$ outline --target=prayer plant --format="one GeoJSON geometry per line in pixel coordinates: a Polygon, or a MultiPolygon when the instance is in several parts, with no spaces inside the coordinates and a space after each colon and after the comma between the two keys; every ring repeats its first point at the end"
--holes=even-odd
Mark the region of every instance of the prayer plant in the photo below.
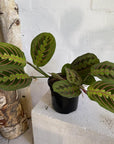
{"type": "Polygon", "coordinates": [[[55,73],[50,73],[48,74],[43,71],[40,67],[41,67],[47,64],[53,55],[55,50],[56,44],[56,42],[54,36],[50,33],[41,33],[32,40],[31,47],[31,55],[33,62],[33,64],[32,64],[26,60],[24,53],[17,47],[11,44],[0,42],[0,89],[6,90],[9,91],[20,89],[25,87],[31,84],[32,80],[37,76],[29,76],[24,70],[24,68],[27,64],[31,66],[40,73],[41,73],[41,77],[36,78],[40,78],[44,77],[47,78],[52,77],[58,81],[54,82],[53,86],[53,90],[58,93],[64,97],[70,98],[75,97],[80,95],[83,90],[86,93],[90,99],[95,101],[99,103],[102,107],[114,113],[114,63],[106,61],[104,62],[100,62],[98,58],[94,54],[90,53],[85,54],[77,58],[70,64],[66,64],[62,67],[61,74],[55,73]],[[84,84],[89,85],[87,89],[84,88],[84,84]],[[99,79],[100,80],[96,81],[95,77],[98,77],[99,79]]]}

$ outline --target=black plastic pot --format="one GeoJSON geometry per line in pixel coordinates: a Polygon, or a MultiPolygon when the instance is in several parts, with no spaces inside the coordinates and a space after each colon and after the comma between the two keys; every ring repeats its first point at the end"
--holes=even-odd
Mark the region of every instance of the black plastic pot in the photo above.
{"type": "Polygon", "coordinates": [[[72,112],[76,110],[78,105],[78,101],[79,97],[69,98],[64,97],[57,93],[53,91],[53,90],[52,86],[55,81],[51,80],[54,78],[50,77],[48,80],[48,84],[50,88],[52,97],[52,105],[55,111],[63,114],[67,114],[72,112]]]}

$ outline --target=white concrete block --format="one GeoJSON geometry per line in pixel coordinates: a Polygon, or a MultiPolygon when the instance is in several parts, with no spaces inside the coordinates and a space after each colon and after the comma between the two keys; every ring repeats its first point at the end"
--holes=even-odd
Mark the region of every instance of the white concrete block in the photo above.
{"type": "Polygon", "coordinates": [[[96,10],[101,10],[110,11],[114,11],[114,0],[91,0],[92,2],[92,8],[96,10]]]}
{"type": "Polygon", "coordinates": [[[48,92],[36,106],[32,111],[32,120],[33,130],[34,140],[34,144],[77,144],[106,144],[114,144],[114,114],[105,110],[105,109],[101,108],[97,103],[90,101],[86,95],[83,97],[80,95],[79,103],[77,111],[73,112],[69,114],[60,114],[54,111],[51,104],[51,99],[50,92],[48,92]]]}

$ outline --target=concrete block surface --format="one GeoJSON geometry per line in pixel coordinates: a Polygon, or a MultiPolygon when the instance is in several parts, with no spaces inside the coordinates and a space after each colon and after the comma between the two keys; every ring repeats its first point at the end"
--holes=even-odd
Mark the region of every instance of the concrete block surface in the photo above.
{"type": "Polygon", "coordinates": [[[54,109],[52,108],[50,92],[48,92],[36,106],[32,111],[32,120],[33,130],[34,140],[34,144],[72,144],[70,143],[77,144],[102,144],[114,144],[114,117],[113,113],[109,112],[102,108],[96,103],[89,100],[87,96],[85,94],[84,96],[80,95],[78,108],[76,111],[69,114],[60,114],[54,111],[54,109]]]}

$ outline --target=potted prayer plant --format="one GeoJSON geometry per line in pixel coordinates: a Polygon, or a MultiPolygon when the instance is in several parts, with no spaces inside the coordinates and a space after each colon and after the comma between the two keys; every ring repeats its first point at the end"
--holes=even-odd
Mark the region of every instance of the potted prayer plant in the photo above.
{"type": "Polygon", "coordinates": [[[60,73],[50,73],[48,74],[44,72],[41,68],[43,66],[47,64],[53,55],[55,50],[56,44],[56,42],[54,36],[50,33],[41,33],[32,40],[31,47],[31,55],[33,62],[33,64],[27,61],[24,54],[20,49],[13,45],[6,43],[0,43],[0,89],[11,91],[11,90],[15,90],[23,88],[31,84],[33,78],[42,78],[43,77],[48,78],[48,84],[50,88],[52,96],[52,100],[53,106],[55,110],[61,113],[69,113],[75,110],[76,110],[77,106],[78,98],[82,91],[86,93],[89,98],[97,102],[103,107],[108,110],[112,112],[114,112],[114,63],[108,62],[109,61],[101,62],[99,60],[94,54],[90,53],[85,54],[76,58],[72,63],[64,65],[61,70],[60,73]],[[41,77],[39,75],[38,77],[34,76],[29,76],[26,72],[25,74],[24,68],[26,64],[30,65],[31,66],[36,70],[41,73],[41,77]],[[84,88],[84,84],[89,85],[87,89],[84,88]],[[95,80],[95,77],[97,77],[101,80],[97,81],[95,80]]]}

